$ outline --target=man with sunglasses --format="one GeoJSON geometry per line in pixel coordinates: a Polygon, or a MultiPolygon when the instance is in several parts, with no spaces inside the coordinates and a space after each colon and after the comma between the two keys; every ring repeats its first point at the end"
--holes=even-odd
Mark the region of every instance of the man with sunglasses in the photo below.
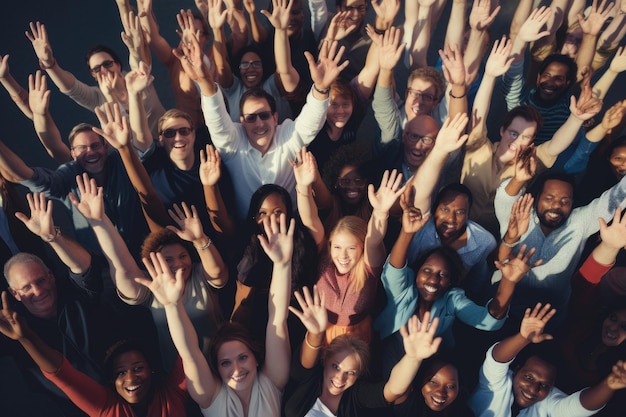
{"type": "MultiPolygon", "coordinates": [[[[91,75],[98,82],[99,86],[90,86],[80,81],[70,72],[62,68],[54,56],[45,26],[41,22],[31,23],[26,35],[31,42],[38,59],[41,69],[45,71],[61,92],[83,107],[91,111],[107,102],[118,102],[122,104],[127,104],[128,96],[121,61],[115,52],[109,47],[102,45],[97,45],[88,49],[85,57],[91,75]],[[106,97],[102,90],[107,92],[106,97]]],[[[157,135],[157,122],[165,110],[159,99],[154,86],[150,86],[144,92],[144,103],[150,127],[153,135],[157,135]]],[[[139,62],[131,59],[131,67],[138,67],[139,62]]],[[[134,145],[142,150],[146,149],[139,142],[134,145]]]]}

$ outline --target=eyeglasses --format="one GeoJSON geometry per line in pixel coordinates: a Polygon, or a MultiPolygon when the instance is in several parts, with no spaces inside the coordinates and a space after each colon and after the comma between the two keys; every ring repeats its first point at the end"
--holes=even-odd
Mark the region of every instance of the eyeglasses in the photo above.
{"type": "Polygon", "coordinates": [[[181,135],[182,136],[187,136],[191,134],[192,130],[190,127],[182,127],[178,128],[170,128],[163,130],[160,134],[165,138],[170,139],[175,137],[177,133],[181,135]]]}
{"type": "Polygon", "coordinates": [[[361,178],[353,178],[355,179],[347,178],[338,178],[337,182],[339,186],[345,188],[349,187],[353,185],[357,187],[361,187],[365,185],[366,183],[365,179],[361,178]]]}
{"type": "Polygon", "coordinates": [[[115,64],[115,61],[111,60],[107,60],[99,64],[89,70],[93,73],[98,73],[100,72],[102,67],[109,69],[115,64]]]}
{"type": "Polygon", "coordinates": [[[421,99],[423,102],[428,103],[435,101],[435,97],[434,96],[430,94],[424,93],[420,91],[412,89],[408,88],[410,89],[407,89],[407,94],[412,97],[410,98],[417,99],[421,99]]]}
{"type": "Polygon", "coordinates": [[[95,142],[89,145],[78,145],[74,146],[71,148],[75,153],[75,154],[79,155],[85,152],[89,149],[93,151],[97,151],[105,147],[104,143],[100,142],[95,142]]]}
{"type": "Polygon", "coordinates": [[[242,61],[239,65],[239,69],[242,70],[246,70],[251,66],[255,69],[261,69],[262,67],[262,62],[260,61],[242,61]]]}
{"type": "Polygon", "coordinates": [[[272,117],[272,111],[262,111],[262,112],[247,114],[243,115],[244,122],[247,123],[255,123],[257,119],[257,117],[261,119],[262,121],[266,121],[272,117]]]}
{"type": "Polygon", "coordinates": [[[435,143],[435,139],[431,137],[427,136],[424,136],[417,134],[405,131],[404,134],[409,142],[414,143],[418,143],[416,142],[421,141],[424,145],[429,146],[433,145],[435,143]]]}
{"type": "Polygon", "coordinates": [[[533,136],[527,135],[520,135],[520,133],[514,130],[508,129],[506,131],[510,137],[514,140],[521,136],[522,139],[529,141],[533,139],[533,136]]]}
{"type": "Polygon", "coordinates": [[[367,9],[367,6],[365,5],[361,5],[357,6],[347,6],[343,9],[349,13],[353,11],[357,11],[359,13],[365,13],[367,9]]]}
{"type": "Polygon", "coordinates": [[[13,289],[13,291],[22,297],[25,297],[33,293],[35,288],[43,288],[48,284],[49,274],[45,274],[47,275],[36,279],[33,283],[28,284],[23,287],[19,289],[13,289]]]}

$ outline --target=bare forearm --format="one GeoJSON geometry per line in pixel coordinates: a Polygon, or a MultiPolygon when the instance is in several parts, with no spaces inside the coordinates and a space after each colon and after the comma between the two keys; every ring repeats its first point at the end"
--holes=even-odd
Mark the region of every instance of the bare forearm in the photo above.
{"type": "Polygon", "coordinates": [[[387,402],[393,402],[407,392],[420,367],[422,360],[407,357],[405,354],[402,359],[393,367],[389,378],[384,387],[384,397],[387,402]]]}
{"type": "Polygon", "coordinates": [[[73,274],[81,274],[87,271],[91,264],[91,256],[87,250],[84,247],[74,240],[65,236],[59,231],[54,241],[49,243],[51,248],[53,249],[59,258],[70,270],[73,274]]]}
{"type": "Polygon", "coordinates": [[[509,281],[504,278],[503,277],[499,284],[496,294],[489,304],[488,309],[490,315],[497,319],[501,319],[505,316],[512,298],[515,288],[515,284],[509,281]]]}
{"type": "Polygon", "coordinates": [[[3,143],[0,140],[0,172],[2,172],[3,177],[11,182],[19,183],[19,182],[30,179],[34,176],[34,171],[24,163],[22,159],[20,158],[3,143]]]}
{"type": "Polygon", "coordinates": [[[62,141],[61,134],[49,112],[44,115],[33,114],[33,125],[40,141],[50,156],[59,164],[63,164],[71,160],[71,155],[70,150],[66,144],[62,141]]]}
{"type": "Polygon", "coordinates": [[[609,387],[607,379],[605,377],[602,381],[595,385],[582,391],[580,395],[580,402],[583,407],[588,410],[597,410],[604,406],[612,397],[615,391],[609,387]]]}
{"type": "Polygon", "coordinates": [[[562,152],[573,142],[577,135],[577,134],[581,127],[583,122],[571,114],[566,121],[555,133],[552,139],[548,143],[547,152],[552,156],[557,156],[562,152]]]}
{"type": "Polygon", "coordinates": [[[406,233],[403,229],[399,235],[393,247],[389,257],[389,261],[390,265],[397,269],[403,268],[405,264],[408,251],[412,239],[414,235],[413,233],[406,233]]]}
{"type": "Polygon", "coordinates": [[[213,287],[220,288],[226,285],[229,276],[228,271],[219,252],[213,243],[209,244],[207,248],[203,249],[206,244],[209,240],[209,238],[205,236],[201,242],[192,242],[198,253],[207,280],[213,287]]]}
{"type": "Polygon", "coordinates": [[[255,43],[260,44],[264,43],[266,40],[268,35],[265,28],[258,20],[256,13],[251,13],[253,14],[249,14],[250,20],[250,26],[252,34],[252,38],[255,43]]]}
{"type": "Polygon", "coordinates": [[[151,145],[153,140],[144,105],[141,92],[129,92],[129,118],[133,144],[137,149],[143,152],[147,151],[151,145]]]}
{"type": "Polygon", "coordinates": [[[213,50],[213,58],[217,73],[217,83],[224,88],[229,88],[233,83],[233,74],[227,60],[227,55],[225,39],[223,28],[218,29],[220,30],[213,30],[214,35],[213,50]]]}
{"type": "Polygon", "coordinates": [[[235,231],[234,223],[227,209],[218,186],[217,185],[211,186],[203,186],[206,208],[213,226],[216,231],[226,236],[233,236],[235,231]]]}
{"type": "Polygon", "coordinates": [[[6,90],[9,94],[12,99],[23,114],[30,119],[32,119],[33,115],[28,102],[28,92],[21,86],[17,82],[12,76],[13,75],[8,74],[5,78],[0,78],[0,83],[6,90]]]}
{"type": "Polygon", "coordinates": [[[284,88],[287,93],[293,92],[296,88],[299,82],[300,78],[298,73],[292,64],[291,57],[291,53],[289,44],[289,40],[286,30],[276,30],[275,35],[275,49],[276,71],[279,75],[284,88]]]}
{"type": "Polygon", "coordinates": [[[575,59],[578,67],[578,71],[577,78],[578,81],[582,80],[581,71],[586,67],[590,67],[596,50],[597,36],[587,34],[583,34],[582,41],[575,59]]]}

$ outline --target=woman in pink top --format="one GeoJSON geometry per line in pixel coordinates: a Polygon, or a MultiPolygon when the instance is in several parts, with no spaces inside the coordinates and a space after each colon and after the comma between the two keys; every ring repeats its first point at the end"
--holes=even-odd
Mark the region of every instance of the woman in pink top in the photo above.
{"type": "Polygon", "coordinates": [[[319,248],[323,249],[328,241],[325,255],[320,265],[320,277],[317,283],[320,293],[324,294],[329,317],[329,326],[326,332],[326,340],[329,344],[336,336],[347,333],[355,334],[367,342],[371,341],[372,321],[369,314],[374,306],[378,278],[386,256],[383,240],[386,232],[389,210],[402,192],[402,174],[385,172],[379,189],[375,191],[373,185],[369,184],[368,195],[373,211],[368,223],[360,218],[353,216],[342,217],[328,236],[318,215],[312,191],[312,185],[316,177],[315,162],[312,155],[304,148],[296,156],[296,161],[292,161],[296,182],[297,202],[302,222],[310,229],[319,248]]]}

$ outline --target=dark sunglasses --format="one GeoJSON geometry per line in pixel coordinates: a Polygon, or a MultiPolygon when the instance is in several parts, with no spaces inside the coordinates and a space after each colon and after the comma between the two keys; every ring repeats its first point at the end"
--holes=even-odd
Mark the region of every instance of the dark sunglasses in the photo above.
{"type": "Polygon", "coordinates": [[[102,67],[109,69],[115,64],[115,61],[111,60],[107,60],[99,64],[89,70],[93,73],[98,73],[100,72],[102,67]]]}
{"type": "Polygon", "coordinates": [[[190,127],[182,127],[180,128],[169,128],[162,131],[161,134],[164,137],[168,139],[174,138],[178,132],[181,136],[187,136],[191,134],[192,130],[190,127]]]}
{"type": "Polygon", "coordinates": [[[261,119],[262,121],[266,121],[272,117],[272,111],[264,111],[257,113],[245,114],[243,117],[245,123],[255,123],[257,119],[257,117],[261,119]]]}

